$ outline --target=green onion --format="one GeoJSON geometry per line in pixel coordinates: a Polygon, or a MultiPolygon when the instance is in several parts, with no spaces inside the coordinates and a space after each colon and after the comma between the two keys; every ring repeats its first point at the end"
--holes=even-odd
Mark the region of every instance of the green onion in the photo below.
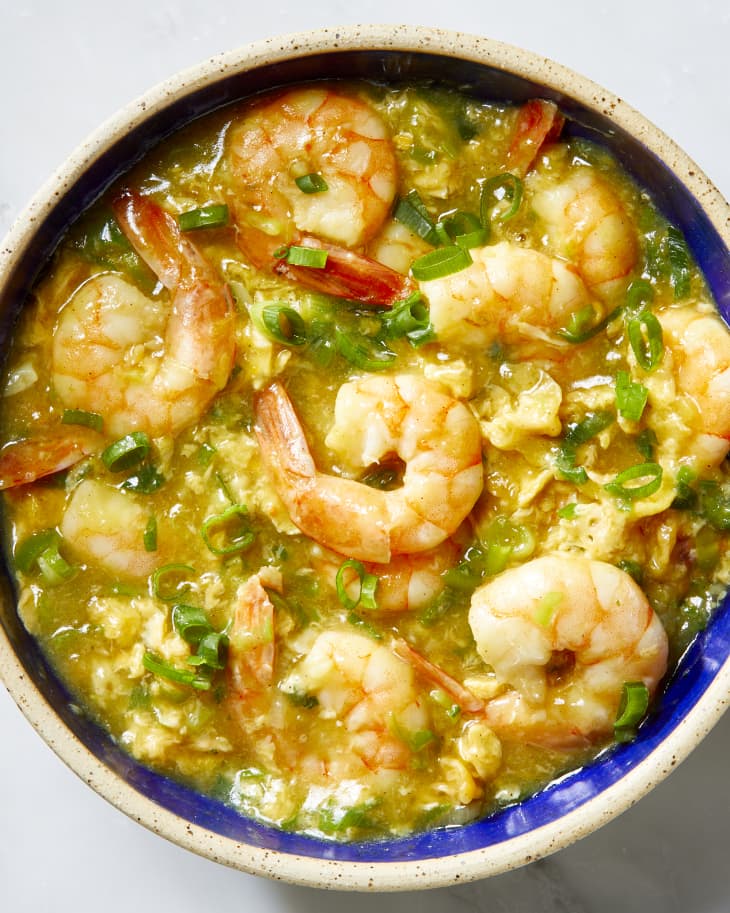
{"type": "Polygon", "coordinates": [[[649,691],[644,682],[628,682],[624,683],[614,728],[619,729],[633,728],[645,717],[649,704],[649,691]]]}
{"type": "Polygon", "coordinates": [[[653,461],[654,457],[654,450],[658,443],[656,433],[651,428],[646,428],[636,437],[635,442],[636,447],[640,454],[649,462],[653,461]]]}
{"type": "Polygon", "coordinates": [[[202,443],[198,449],[197,456],[198,464],[202,467],[207,467],[210,463],[216,452],[216,448],[206,443],[202,443]]]}
{"type": "Polygon", "coordinates": [[[701,528],[698,532],[695,538],[695,553],[697,566],[701,569],[707,572],[711,571],[717,564],[720,558],[721,554],[720,546],[721,542],[718,532],[708,525],[701,528]]]}
{"type": "Polygon", "coordinates": [[[156,569],[150,577],[150,585],[153,596],[163,601],[175,601],[183,591],[187,590],[190,586],[189,582],[181,582],[179,578],[188,574],[195,574],[195,569],[189,565],[181,564],[169,564],[156,569]],[[171,585],[165,578],[178,578],[172,589],[167,588],[171,585]]]}
{"type": "Polygon", "coordinates": [[[681,232],[672,226],[667,228],[667,251],[670,267],[670,280],[673,287],[675,299],[685,298],[690,292],[690,256],[686,242],[681,232]]]}
{"type": "Polygon", "coordinates": [[[352,610],[348,612],[347,621],[354,626],[361,629],[369,636],[375,640],[382,640],[383,636],[370,622],[352,610]]]}
{"type": "Polygon", "coordinates": [[[154,654],[146,652],[143,657],[143,665],[145,669],[154,674],[176,683],[191,686],[198,690],[209,690],[211,686],[211,680],[210,673],[203,670],[197,672],[185,669],[178,669],[170,665],[154,654]]]}
{"type": "Polygon", "coordinates": [[[378,576],[367,573],[362,562],[353,559],[348,559],[342,563],[336,574],[336,586],[338,597],[343,606],[349,610],[353,610],[359,605],[367,609],[377,609],[377,603],[375,597],[375,592],[378,582],[378,576]],[[355,571],[359,582],[358,587],[357,598],[353,599],[348,595],[345,574],[350,569],[355,571]]]}
{"type": "Polygon", "coordinates": [[[178,222],[179,226],[182,231],[189,231],[204,228],[215,228],[227,226],[229,219],[229,212],[227,204],[211,204],[203,207],[198,208],[182,213],[178,217],[178,222]]]}
{"type": "Polygon", "coordinates": [[[582,421],[575,423],[570,423],[562,444],[556,455],[555,464],[557,470],[564,479],[579,485],[584,484],[589,480],[585,468],[576,466],[577,454],[577,448],[591,439],[613,423],[615,417],[609,412],[599,411],[594,413],[589,413],[582,421]]]}
{"type": "Polygon", "coordinates": [[[143,494],[151,494],[158,490],[166,480],[164,476],[150,463],[144,463],[137,471],[123,482],[121,488],[143,494]]]}
{"type": "Polygon", "coordinates": [[[438,223],[445,229],[447,245],[453,243],[466,249],[484,246],[489,238],[489,230],[482,225],[477,217],[469,212],[459,210],[443,219],[438,223]]]}
{"type": "Polygon", "coordinates": [[[105,466],[112,472],[121,472],[136,465],[144,460],[148,454],[151,446],[148,436],[144,432],[136,431],[130,433],[108,446],[101,454],[101,458],[105,466]]]}
{"type": "Polygon", "coordinates": [[[394,211],[394,218],[419,237],[432,243],[437,240],[434,236],[434,223],[417,191],[411,189],[405,197],[399,199],[394,211]]]}
{"type": "Polygon", "coordinates": [[[320,193],[328,190],[328,185],[321,175],[317,173],[310,173],[294,179],[297,186],[302,192],[307,194],[320,193]]]}
{"type": "Polygon", "coordinates": [[[174,630],[185,640],[191,644],[198,644],[203,638],[214,630],[205,611],[199,607],[181,603],[177,603],[172,607],[171,619],[174,630]]]}
{"type": "Polygon", "coordinates": [[[557,510],[557,515],[562,519],[574,519],[576,515],[578,506],[576,502],[570,502],[557,510]]]}
{"type": "Polygon", "coordinates": [[[614,480],[603,487],[612,494],[622,499],[633,501],[648,497],[658,491],[661,486],[663,471],[659,463],[647,462],[632,466],[618,474],[614,480]],[[649,480],[640,485],[632,485],[626,484],[647,478],[649,480]]]}
{"type": "Polygon", "coordinates": [[[589,340],[605,330],[621,313],[621,306],[617,307],[601,320],[596,323],[593,322],[596,315],[594,308],[590,304],[571,315],[566,327],[557,331],[558,336],[573,344],[579,344],[589,340]]]}
{"type": "Polygon", "coordinates": [[[695,481],[696,475],[688,466],[681,466],[677,473],[675,481],[677,491],[671,506],[676,509],[685,510],[693,509],[697,506],[698,497],[697,492],[692,488],[691,483],[695,481]]]}
{"type": "Polygon", "coordinates": [[[76,572],[76,568],[68,564],[60,554],[57,543],[50,546],[39,555],[37,559],[37,564],[40,571],[46,582],[51,586],[55,586],[71,578],[76,572]]]}
{"type": "Polygon", "coordinates": [[[285,345],[296,346],[304,345],[307,341],[306,325],[300,314],[292,308],[284,304],[272,303],[256,308],[252,308],[252,316],[256,324],[267,336],[275,341],[285,345]]]}
{"type": "Polygon", "coordinates": [[[617,562],[617,567],[622,570],[633,578],[635,582],[641,585],[643,581],[643,569],[639,563],[630,559],[622,559],[617,562]]]}
{"type": "Polygon", "coordinates": [[[386,370],[396,358],[396,354],[385,348],[377,349],[373,347],[367,347],[364,342],[368,337],[355,338],[337,327],[335,331],[337,350],[347,361],[359,368],[370,371],[386,370]]]}
{"type": "Polygon", "coordinates": [[[100,414],[77,409],[65,409],[61,419],[61,424],[76,425],[87,427],[100,432],[103,430],[103,418],[100,414]]]}
{"type": "Polygon", "coordinates": [[[228,636],[224,633],[211,630],[200,639],[197,650],[195,655],[191,656],[186,660],[188,664],[194,666],[206,666],[211,669],[221,669],[225,668],[225,663],[221,657],[221,650],[228,645],[228,636]]]}
{"type": "Polygon", "coordinates": [[[647,372],[653,371],[661,362],[664,350],[662,328],[656,316],[649,311],[643,310],[638,316],[630,318],[627,325],[628,336],[631,346],[638,363],[647,372]]]}
{"type": "Polygon", "coordinates": [[[450,245],[430,252],[416,259],[412,264],[411,271],[415,279],[419,281],[428,281],[444,277],[463,270],[471,264],[472,260],[467,250],[456,245],[450,245]]]}
{"type": "Polygon", "coordinates": [[[545,594],[540,601],[535,611],[534,616],[536,623],[544,627],[548,626],[558,608],[564,599],[564,593],[557,591],[552,591],[545,594]]]}
{"type": "Polygon", "coordinates": [[[716,482],[710,481],[702,481],[699,485],[699,513],[715,530],[724,531],[730,530],[730,494],[716,482]]]}
{"type": "Polygon", "coordinates": [[[407,338],[411,345],[416,348],[434,339],[435,335],[430,319],[430,314],[421,294],[418,290],[402,301],[396,302],[392,309],[383,313],[382,320],[385,335],[389,338],[407,338]]]}
{"type": "Polygon", "coordinates": [[[648,399],[648,389],[641,384],[631,381],[629,373],[625,371],[618,371],[616,378],[616,403],[618,412],[626,418],[633,421],[639,421],[648,399]]]}
{"type": "Polygon", "coordinates": [[[499,221],[508,221],[516,215],[521,205],[523,194],[523,183],[520,178],[510,173],[504,173],[491,178],[482,184],[480,195],[480,217],[483,225],[488,225],[491,219],[491,212],[495,205],[504,202],[510,203],[509,207],[497,217],[499,221]]]}
{"type": "Polygon", "coordinates": [[[155,516],[151,515],[147,523],[143,535],[143,541],[146,552],[153,552],[157,550],[157,522],[155,516]]]}
{"type": "Polygon", "coordinates": [[[312,709],[320,704],[316,696],[308,693],[295,691],[293,692],[288,691],[285,692],[286,696],[293,705],[305,709],[312,709]]]}
{"type": "Polygon", "coordinates": [[[206,519],[201,528],[201,535],[206,545],[212,553],[221,556],[229,555],[245,550],[254,542],[255,535],[250,526],[247,507],[242,504],[233,504],[222,513],[206,519]],[[224,540],[221,544],[215,543],[211,537],[216,533],[224,540]]]}
{"type": "Polygon", "coordinates": [[[383,491],[391,491],[401,486],[403,473],[401,466],[387,463],[377,465],[358,480],[372,488],[383,491]]]}
{"type": "Polygon", "coordinates": [[[278,259],[285,259],[290,265],[321,269],[325,267],[328,259],[328,254],[326,250],[292,245],[285,249],[285,253],[278,259]]]}
{"type": "Polygon", "coordinates": [[[655,294],[654,289],[648,281],[641,279],[632,281],[627,290],[625,309],[628,316],[632,317],[636,316],[649,308],[654,299],[655,294]]]}
{"type": "Polygon", "coordinates": [[[16,547],[14,554],[15,563],[17,568],[24,573],[30,573],[36,565],[39,557],[48,549],[54,547],[58,548],[61,538],[59,534],[55,528],[49,528],[35,532],[16,547]]]}

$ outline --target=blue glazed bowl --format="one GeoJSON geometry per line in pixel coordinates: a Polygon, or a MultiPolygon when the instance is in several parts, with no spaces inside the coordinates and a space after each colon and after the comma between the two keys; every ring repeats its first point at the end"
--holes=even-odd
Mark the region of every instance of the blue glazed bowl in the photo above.
{"type": "MultiPolygon", "coordinates": [[[[149,828],[191,850],[244,871],[313,886],[356,889],[401,890],[437,886],[484,877],[523,864],[566,846],[629,807],[682,761],[721,716],[730,695],[730,600],[725,599],[707,629],[693,642],[665,690],[657,710],[641,728],[637,741],[612,747],[588,767],[574,771],[536,795],[484,820],[401,839],[364,843],[337,844],[276,830],[241,817],[235,810],[145,768],[126,755],[73,702],[18,619],[12,582],[5,560],[0,611],[0,668],[7,688],[44,739],[74,771],[117,807],[149,828]]],[[[429,29],[372,27],[326,30],[259,43],[212,60],[161,85],[120,113],[92,136],[50,180],[19,219],[0,251],[0,347],[4,347],[15,316],[42,266],[71,222],[117,178],[165,136],[201,114],[264,89],[326,76],[445,81],[485,98],[521,102],[537,96],[555,100],[568,118],[568,131],[604,143],[651,194],[667,217],[682,229],[726,321],[730,321],[730,208],[704,175],[667,137],[610,93],[552,62],[488,40],[429,29]]]]}

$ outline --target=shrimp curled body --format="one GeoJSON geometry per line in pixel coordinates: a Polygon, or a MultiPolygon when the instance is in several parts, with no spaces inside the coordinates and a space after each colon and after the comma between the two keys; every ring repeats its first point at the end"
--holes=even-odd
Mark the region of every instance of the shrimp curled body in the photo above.
{"type": "Polygon", "coordinates": [[[667,669],[668,642],[664,628],[636,583],[628,574],[608,563],[575,557],[552,555],[538,558],[505,572],[474,592],[468,619],[481,657],[493,668],[499,680],[511,688],[486,704],[486,721],[501,736],[559,748],[584,746],[611,734],[625,681],[642,681],[652,695],[667,669]]]}
{"type": "Polygon", "coordinates": [[[472,509],[483,488],[481,437],[478,422],[469,409],[438,384],[416,376],[403,375],[371,376],[344,384],[337,394],[334,425],[325,442],[351,464],[363,469],[394,453],[406,464],[402,487],[391,491],[379,491],[353,479],[321,473],[315,466],[301,423],[283,386],[275,381],[258,396],[256,403],[257,435],[267,470],[294,523],[309,537],[339,553],[359,560],[388,563],[393,555],[427,551],[451,536],[472,509]]]}
{"type": "Polygon", "coordinates": [[[234,362],[233,305],[222,282],[190,242],[181,236],[175,219],[147,198],[126,191],[115,201],[115,214],[131,243],[170,292],[170,304],[150,299],[122,276],[111,272],[95,276],[82,285],[61,310],[53,341],[53,383],[65,406],[103,414],[106,432],[119,436],[134,428],[155,436],[174,434],[200,417],[215,394],[225,386],[234,362]]]}

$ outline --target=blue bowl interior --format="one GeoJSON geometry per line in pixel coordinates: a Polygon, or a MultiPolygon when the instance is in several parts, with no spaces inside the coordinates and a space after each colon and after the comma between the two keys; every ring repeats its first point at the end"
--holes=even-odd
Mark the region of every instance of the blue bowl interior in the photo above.
{"type": "MultiPolygon", "coordinates": [[[[4,346],[20,307],[66,229],[111,183],[167,135],[197,117],[236,100],[273,87],[320,78],[364,78],[377,81],[425,80],[454,86],[486,100],[522,102],[538,96],[555,100],[568,118],[567,131],[592,139],[614,152],[641,186],[647,189],[667,217],[682,229],[726,321],[730,321],[730,259],[727,248],[694,196],[653,152],[602,115],[569,97],[511,73],[480,64],[424,53],[332,50],[226,76],[161,111],[130,132],[96,160],[75,184],[60,191],[57,205],[38,228],[33,242],[9,277],[0,307],[0,346],[4,346]]],[[[78,708],[18,619],[7,558],[5,554],[0,620],[25,670],[65,724],[95,756],[145,797],[187,821],[244,844],[322,859],[371,862],[425,859],[456,854],[493,845],[559,819],[621,779],[665,740],[704,693],[730,653],[730,599],[725,598],[707,629],[694,640],[669,683],[654,714],[642,726],[637,741],[612,747],[591,765],[568,774],[539,793],[488,818],[464,826],[439,829],[407,838],[358,843],[334,843],[280,831],[245,818],[218,800],[206,797],[137,763],[78,708]]]]}

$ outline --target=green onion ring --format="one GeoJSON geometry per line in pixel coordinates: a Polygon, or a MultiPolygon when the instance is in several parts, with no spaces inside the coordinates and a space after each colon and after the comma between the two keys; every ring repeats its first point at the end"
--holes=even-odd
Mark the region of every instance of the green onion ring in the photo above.
{"type": "Polygon", "coordinates": [[[368,573],[362,563],[354,559],[348,559],[342,563],[336,574],[336,587],[339,600],[346,609],[353,610],[359,605],[367,609],[377,609],[377,603],[375,597],[375,592],[378,582],[378,576],[368,573]],[[359,582],[359,588],[357,598],[353,600],[347,593],[344,575],[349,568],[356,572],[359,582]]]}
{"type": "Polygon", "coordinates": [[[178,217],[178,223],[181,231],[189,231],[204,228],[215,228],[227,226],[229,219],[229,212],[227,204],[211,204],[206,206],[198,208],[182,213],[178,217]]]}
{"type": "Polygon", "coordinates": [[[183,564],[172,563],[161,567],[155,570],[150,578],[150,587],[153,596],[163,601],[171,602],[176,600],[182,592],[190,587],[190,582],[183,583],[179,590],[176,586],[176,589],[171,593],[164,592],[163,583],[165,577],[170,576],[188,574],[195,574],[195,569],[191,566],[183,564]]]}
{"type": "Polygon", "coordinates": [[[444,277],[463,270],[472,263],[472,259],[467,250],[456,245],[449,245],[430,252],[420,257],[413,262],[411,269],[414,278],[420,281],[428,281],[444,277]]]}
{"type": "Polygon", "coordinates": [[[246,506],[242,504],[233,504],[220,514],[207,518],[200,531],[205,544],[212,553],[219,556],[225,556],[245,550],[253,543],[255,536],[248,523],[248,511],[246,506]],[[229,523],[237,517],[240,529],[230,536],[230,544],[221,547],[214,544],[212,540],[212,532],[218,527],[222,527],[229,523]]]}
{"type": "Polygon", "coordinates": [[[628,321],[627,328],[630,344],[639,365],[647,372],[653,371],[661,362],[664,350],[662,328],[660,323],[654,314],[647,310],[643,310],[640,314],[628,321]],[[642,327],[646,329],[646,340],[643,333],[642,327]]]}
{"type": "Polygon", "coordinates": [[[647,462],[632,466],[618,474],[614,480],[603,487],[612,494],[622,499],[637,500],[648,497],[658,491],[661,486],[663,473],[662,465],[652,462],[647,462]],[[628,487],[626,483],[648,477],[649,481],[641,485],[628,487]]]}
{"type": "Polygon", "coordinates": [[[113,472],[121,472],[139,464],[147,457],[151,447],[150,440],[144,432],[134,431],[111,444],[101,453],[101,458],[106,468],[113,472]]]}
{"type": "Polygon", "coordinates": [[[65,409],[61,419],[61,424],[85,426],[101,433],[104,423],[103,418],[100,414],[83,410],[75,409],[65,409]]]}

